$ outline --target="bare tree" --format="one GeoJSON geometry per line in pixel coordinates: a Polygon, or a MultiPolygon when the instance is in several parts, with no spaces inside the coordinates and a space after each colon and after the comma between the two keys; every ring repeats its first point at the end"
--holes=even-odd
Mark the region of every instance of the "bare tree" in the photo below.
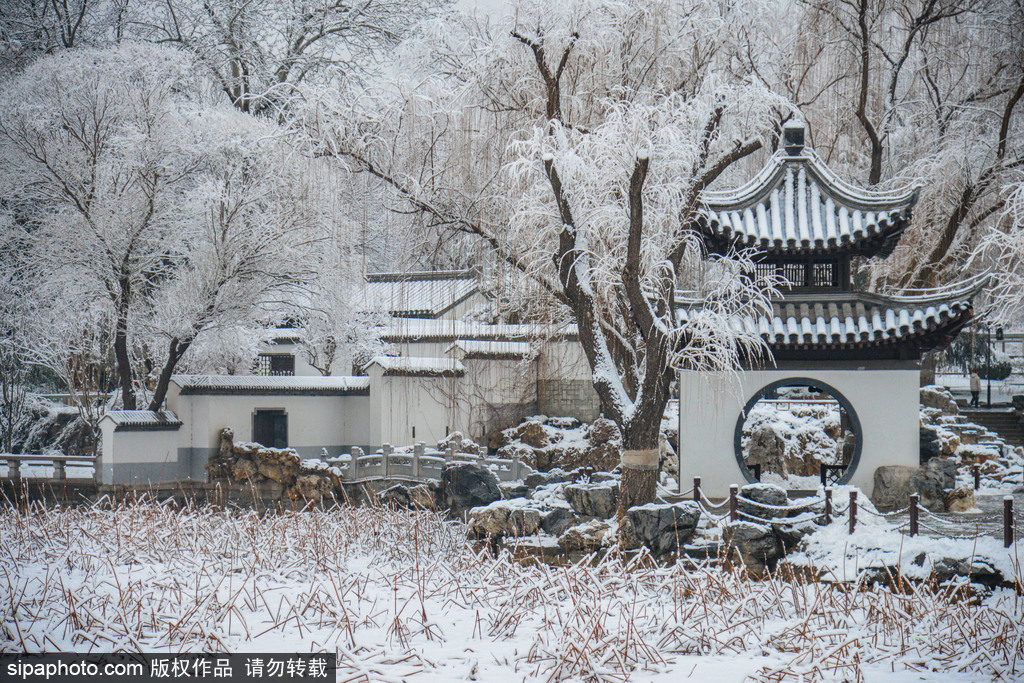
{"type": "Polygon", "coordinates": [[[145,7],[134,12],[134,30],[149,40],[180,45],[197,55],[209,69],[221,89],[241,111],[259,113],[285,101],[295,86],[312,78],[329,79],[336,70],[348,76],[365,75],[384,55],[386,50],[395,46],[414,24],[442,3],[429,0],[326,0],[315,2],[224,0],[167,0],[154,8],[145,7]]]}
{"type": "Polygon", "coordinates": [[[712,73],[733,59],[732,22],[755,16],[697,3],[668,8],[656,3],[626,6],[576,1],[562,5],[520,3],[513,21],[496,30],[469,20],[440,27],[422,36],[423,71],[409,70],[411,80],[393,85],[400,98],[383,105],[369,93],[331,102],[322,95],[298,122],[316,154],[343,156],[391,186],[414,209],[447,229],[472,235],[490,247],[509,268],[531,279],[577,327],[604,414],[618,424],[623,436],[623,506],[652,501],[657,477],[659,428],[675,371],[682,369],[730,372],[744,359],[766,350],[758,334],[730,325],[735,316],[766,311],[769,288],[743,275],[752,265],[740,255],[733,261],[706,261],[693,234],[702,190],[771,140],[783,102],[758,85],[712,73]],[[676,318],[680,285],[702,300],[703,311],[681,325],[676,318]],[[424,78],[424,71],[440,72],[440,78],[424,78]]]}
{"type": "Polygon", "coordinates": [[[178,227],[185,236],[178,263],[153,298],[151,314],[144,323],[167,348],[148,409],[160,409],[176,366],[201,335],[245,325],[268,311],[279,310],[305,298],[318,273],[324,245],[333,220],[330,185],[316,175],[314,164],[292,156],[276,136],[274,126],[241,114],[231,114],[234,124],[222,124],[208,142],[209,150],[196,174],[206,179],[193,191],[194,201],[178,227]]]}

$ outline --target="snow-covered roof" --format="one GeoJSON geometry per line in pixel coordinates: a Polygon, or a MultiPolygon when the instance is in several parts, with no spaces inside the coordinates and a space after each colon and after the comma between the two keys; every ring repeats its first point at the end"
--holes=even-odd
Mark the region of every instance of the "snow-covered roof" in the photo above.
{"type": "Polygon", "coordinates": [[[460,352],[462,359],[520,359],[532,357],[534,353],[533,347],[528,342],[494,341],[470,340],[459,339],[446,349],[446,353],[460,352]]]}
{"type": "Polygon", "coordinates": [[[174,375],[171,380],[180,387],[182,395],[336,395],[367,394],[369,390],[369,377],[337,376],[247,376],[225,375],[174,375]]]}
{"type": "Polygon", "coordinates": [[[437,318],[480,291],[474,270],[444,271],[367,274],[366,297],[395,317],[437,318]]]}
{"type": "Polygon", "coordinates": [[[552,326],[537,324],[486,324],[453,320],[409,319],[391,320],[382,332],[381,337],[384,341],[392,343],[413,342],[453,342],[461,340],[496,341],[523,341],[540,338],[576,339],[577,329],[575,325],[552,326]]]}
{"type": "Polygon", "coordinates": [[[165,410],[158,411],[142,410],[121,410],[106,412],[102,419],[111,419],[115,425],[114,431],[174,431],[180,428],[183,424],[173,412],[165,410]]]}
{"type": "Polygon", "coordinates": [[[812,150],[799,148],[779,151],[772,156],[762,171],[743,186],[729,191],[705,191],[702,195],[704,207],[700,222],[706,241],[722,254],[731,246],[757,248],[774,254],[849,253],[886,256],[891,253],[909,222],[920,188],[905,188],[893,191],[880,191],[857,188],[835,176],[812,150]]]}
{"type": "MultiPolygon", "coordinates": [[[[772,316],[744,317],[733,323],[748,331],[756,331],[774,351],[787,350],[854,348],[908,344],[921,351],[946,345],[973,316],[973,306],[968,298],[943,300],[925,297],[884,297],[870,294],[846,292],[810,295],[806,297],[788,297],[773,303],[772,316]]],[[[684,305],[678,309],[677,319],[680,324],[685,324],[699,315],[700,305],[684,305]]]]}
{"type": "Polygon", "coordinates": [[[457,360],[449,358],[409,357],[375,356],[364,368],[368,368],[373,365],[377,365],[383,369],[383,374],[387,376],[458,376],[465,373],[465,366],[457,360]]]}

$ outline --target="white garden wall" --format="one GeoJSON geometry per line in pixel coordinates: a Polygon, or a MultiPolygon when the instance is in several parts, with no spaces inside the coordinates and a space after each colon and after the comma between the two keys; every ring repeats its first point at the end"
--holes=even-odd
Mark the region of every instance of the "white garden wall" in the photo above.
{"type": "Polygon", "coordinates": [[[853,363],[817,367],[812,364],[784,365],[776,369],[744,371],[732,379],[693,372],[681,372],[678,378],[680,403],[679,434],[680,480],[684,489],[689,488],[692,477],[701,476],[704,494],[715,497],[727,497],[730,484],[744,485],[748,480],[735,455],[735,428],[744,404],[764,387],[773,382],[795,377],[817,380],[834,388],[850,402],[859,420],[863,437],[860,459],[849,483],[871,495],[875,470],[882,465],[919,466],[919,367],[913,362],[886,361],[853,363]]]}

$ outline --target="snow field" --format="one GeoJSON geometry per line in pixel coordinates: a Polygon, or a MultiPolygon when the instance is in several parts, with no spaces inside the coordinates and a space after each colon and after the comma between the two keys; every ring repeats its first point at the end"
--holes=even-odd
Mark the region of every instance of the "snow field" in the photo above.
{"type": "Polygon", "coordinates": [[[963,600],[959,591],[911,585],[905,591],[783,580],[750,581],[742,572],[709,566],[687,571],[679,565],[659,565],[643,554],[628,560],[613,553],[561,568],[516,560],[506,553],[493,558],[465,543],[465,526],[432,513],[349,507],[276,514],[172,506],[141,502],[119,507],[33,508],[22,514],[6,505],[0,514],[0,649],[15,651],[336,651],[341,681],[676,681],[688,675],[713,680],[917,680],[942,674],[947,681],[1020,676],[1024,665],[1024,598],[1002,589],[979,601],[963,600]]]}

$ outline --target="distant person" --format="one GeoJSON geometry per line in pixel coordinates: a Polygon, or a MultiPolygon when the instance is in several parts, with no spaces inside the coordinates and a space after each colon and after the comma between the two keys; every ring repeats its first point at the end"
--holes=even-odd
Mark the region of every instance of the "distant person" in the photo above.
{"type": "Polygon", "coordinates": [[[981,381],[976,368],[972,368],[970,379],[970,388],[971,396],[970,407],[980,407],[980,403],[981,381]]]}

